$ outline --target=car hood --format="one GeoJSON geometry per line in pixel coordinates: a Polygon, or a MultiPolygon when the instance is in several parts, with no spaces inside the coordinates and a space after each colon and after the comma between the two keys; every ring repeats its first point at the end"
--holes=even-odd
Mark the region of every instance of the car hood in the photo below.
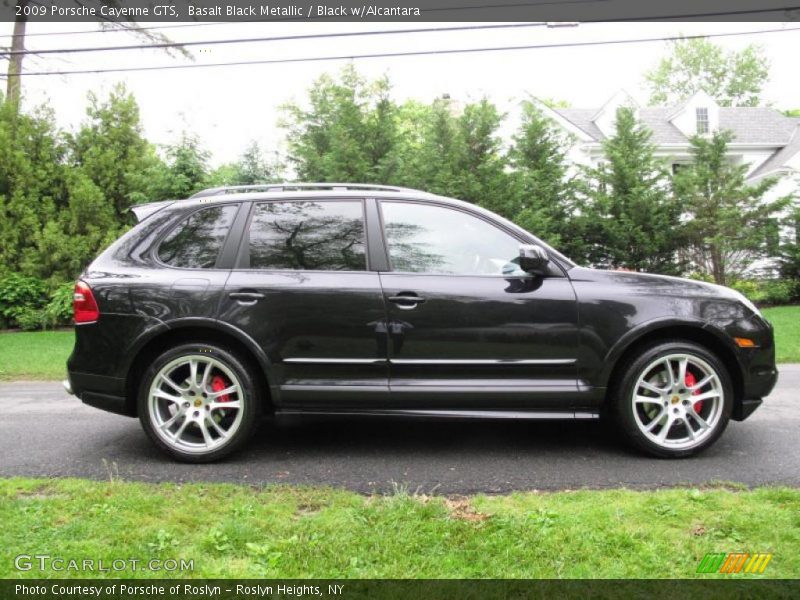
{"type": "Polygon", "coordinates": [[[742,301],[742,296],[739,292],[727,287],[711,283],[678,277],[626,271],[605,270],[576,267],[569,271],[569,278],[574,281],[591,281],[607,283],[619,288],[627,287],[632,291],[644,291],[656,293],[663,295],[678,295],[690,297],[711,297],[738,301],[742,301]]]}

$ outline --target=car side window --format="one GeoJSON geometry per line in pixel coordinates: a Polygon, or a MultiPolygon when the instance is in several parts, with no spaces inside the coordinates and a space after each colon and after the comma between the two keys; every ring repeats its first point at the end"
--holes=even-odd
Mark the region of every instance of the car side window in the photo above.
{"type": "Polygon", "coordinates": [[[239,204],[212,207],[206,208],[193,213],[179,223],[162,241],[157,252],[159,259],[166,264],[175,267],[200,269],[205,268],[214,268],[221,249],[239,206],[239,204]]]}
{"type": "Polygon", "coordinates": [[[473,275],[524,276],[525,272],[518,266],[520,242],[512,236],[482,219],[461,211],[439,206],[405,202],[382,201],[381,205],[385,232],[392,269],[401,272],[473,275]]]}
{"type": "Polygon", "coordinates": [[[305,201],[265,202],[257,205],[252,219],[249,234],[250,268],[277,270],[311,270],[366,271],[365,233],[362,201],[350,201],[305,201]]]}

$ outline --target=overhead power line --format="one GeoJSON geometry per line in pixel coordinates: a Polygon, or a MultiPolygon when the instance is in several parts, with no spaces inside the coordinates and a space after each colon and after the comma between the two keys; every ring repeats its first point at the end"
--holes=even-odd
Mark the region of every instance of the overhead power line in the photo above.
{"type": "Polygon", "coordinates": [[[202,68],[208,68],[313,62],[382,58],[389,58],[495,52],[577,47],[584,47],[674,41],[692,39],[729,37],[800,31],[800,27],[792,28],[768,29],[709,34],[700,34],[615,40],[606,40],[544,44],[516,45],[469,48],[371,53],[273,59],[211,63],[153,66],[128,67],[101,69],[89,69],[29,72],[12,75],[17,77],[60,75],[95,74],[117,72],[134,72],[202,68]]]}
{"type": "Polygon", "coordinates": [[[458,31],[483,30],[541,27],[545,27],[548,23],[510,23],[512,24],[470,25],[418,28],[391,30],[378,30],[289,35],[247,38],[235,38],[182,42],[163,42],[152,44],[145,44],[74,48],[8,51],[0,52],[1,56],[9,56],[33,54],[37,55],[82,53],[104,51],[141,50],[196,46],[223,45],[233,44],[304,40],[313,39],[355,37],[424,33],[442,33],[458,31]]]}
{"type": "MultiPolygon", "coordinates": [[[[159,49],[190,46],[263,42],[333,37],[362,36],[385,34],[381,32],[343,32],[338,34],[321,34],[271,37],[180,42],[163,42],[152,44],[138,44],[110,46],[8,51],[0,53],[7,56],[33,54],[78,53],[102,51],[116,51],[150,49],[159,49]]],[[[719,17],[731,17],[758,14],[787,13],[800,10],[800,5],[716,12],[656,15],[643,17],[624,17],[614,18],[613,22],[659,21],[667,20],[700,19],[719,17]]],[[[515,8],[550,5],[606,3],[611,0],[546,0],[542,2],[507,3],[492,5],[484,5],[426,8],[425,12],[464,10],[475,10],[493,8],[515,8]]],[[[416,30],[407,30],[408,33],[515,27],[545,26],[547,23],[516,23],[511,24],[483,26],[479,25],[444,28],[423,28],[416,30]]],[[[282,18],[268,21],[195,23],[145,27],[135,27],[139,31],[249,23],[269,23],[282,21],[282,18]]],[[[130,32],[135,30],[131,29],[109,29],[94,31],[49,32],[25,34],[26,36],[69,35],[95,33],[130,32]]],[[[582,24],[606,22],[608,20],[584,20],[582,24]]],[[[388,30],[385,35],[407,32],[402,30],[388,30]]],[[[13,37],[13,33],[0,36],[4,38],[13,37]]]]}

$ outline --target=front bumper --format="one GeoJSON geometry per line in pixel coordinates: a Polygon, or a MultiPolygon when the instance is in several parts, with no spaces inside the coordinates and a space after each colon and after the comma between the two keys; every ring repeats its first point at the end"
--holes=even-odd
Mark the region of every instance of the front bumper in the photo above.
{"type": "Polygon", "coordinates": [[[745,324],[740,335],[754,339],[758,344],[758,348],[748,349],[740,349],[738,353],[742,369],[742,387],[740,400],[735,404],[731,419],[738,421],[746,420],[762,403],[762,399],[770,394],[778,381],[778,372],[775,360],[774,331],[772,325],[765,319],[759,315],[754,315],[745,324]]]}

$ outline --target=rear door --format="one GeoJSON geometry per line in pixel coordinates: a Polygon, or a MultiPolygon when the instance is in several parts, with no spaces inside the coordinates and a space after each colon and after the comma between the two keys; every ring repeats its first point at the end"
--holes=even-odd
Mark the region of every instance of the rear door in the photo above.
{"type": "Polygon", "coordinates": [[[238,263],[228,278],[219,318],[243,330],[263,348],[271,364],[268,375],[275,403],[284,408],[369,408],[386,401],[388,394],[388,374],[385,338],[382,329],[386,316],[378,273],[370,270],[367,256],[363,201],[359,199],[314,198],[310,199],[254,202],[240,251],[238,263]]]}
{"type": "Polygon", "coordinates": [[[567,410],[576,393],[577,323],[576,297],[568,278],[555,265],[549,277],[532,276],[518,268],[519,244],[527,242],[481,215],[444,205],[408,201],[383,200],[379,201],[390,269],[380,275],[388,316],[391,405],[397,407],[498,410],[531,408],[567,410]]]}

